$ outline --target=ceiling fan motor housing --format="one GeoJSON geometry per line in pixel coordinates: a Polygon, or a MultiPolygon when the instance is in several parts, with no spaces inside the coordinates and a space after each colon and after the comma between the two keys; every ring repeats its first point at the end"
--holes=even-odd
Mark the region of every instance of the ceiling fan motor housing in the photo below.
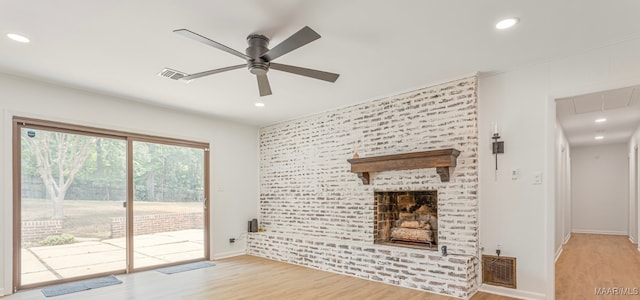
{"type": "Polygon", "coordinates": [[[253,59],[247,61],[247,66],[249,70],[252,74],[258,75],[262,75],[266,74],[269,69],[269,62],[260,57],[270,49],[267,48],[269,40],[266,36],[257,34],[252,34],[247,37],[247,41],[249,46],[246,50],[246,54],[253,59]]]}

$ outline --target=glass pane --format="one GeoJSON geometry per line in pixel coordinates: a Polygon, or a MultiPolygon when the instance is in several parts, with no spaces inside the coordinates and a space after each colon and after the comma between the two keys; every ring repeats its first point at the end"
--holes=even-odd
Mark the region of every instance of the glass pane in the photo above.
{"type": "Polygon", "coordinates": [[[141,142],[134,142],[133,146],[134,200],[133,206],[134,220],[134,268],[138,268],[195,259],[204,258],[204,211],[203,207],[204,193],[204,150],[198,149],[160,144],[141,142]]]}
{"type": "Polygon", "coordinates": [[[51,131],[21,128],[21,243],[21,284],[23,285],[122,270],[126,268],[126,252],[124,244],[125,210],[123,203],[126,198],[126,141],[99,137],[63,133],[51,131]]]}

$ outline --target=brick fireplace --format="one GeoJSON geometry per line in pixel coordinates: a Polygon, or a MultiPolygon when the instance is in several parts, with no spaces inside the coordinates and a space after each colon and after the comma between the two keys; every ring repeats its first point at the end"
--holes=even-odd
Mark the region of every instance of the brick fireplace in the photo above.
{"type": "MultiPolygon", "coordinates": [[[[478,289],[478,264],[477,137],[477,80],[475,76],[420,89],[395,96],[268,126],[260,129],[260,184],[259,219],[266,232],[249,233],[247,247],[248,254],[409,288],[467,299],[478,289]],[[362,162],[373,157],[439,151],[444,149],[459,149],[456,167],[449,169],[439,165],[414,169],[365,169],[352,173],[348,159],[353,159],[356,149],[362,162]],[[426,205],[411,204],[404,198],[394,200],[407,211],[403,218],[383,221],[398,227],[393,235],[407,240],[381,241],[376,204],[376,196],[389,191],[407,193],[414,191],[427,193],[416,197],[429,199],[426,205]],[[446,246],[450,255],[444,257],[440,251],[432,251],[435,242],[436,247],[446,246]],[[431,247],[419,241],[429,240],[429,229],[433,239],[431,247]],[[408,243],[411,247],[397,247],[401,243],[408,243]]],[[[389,224],[389,239],[394,228],[389,224]]]]}
{"type": "Polygon", "coordinates": [[[438,241],[437,230],[438,226],[437,199],[437,191],[433,190],[429,191],[406,191],[394,192],[387,191],[374,193],[374,243],[394,246],[433,250],[437,250],[438,241]]]}

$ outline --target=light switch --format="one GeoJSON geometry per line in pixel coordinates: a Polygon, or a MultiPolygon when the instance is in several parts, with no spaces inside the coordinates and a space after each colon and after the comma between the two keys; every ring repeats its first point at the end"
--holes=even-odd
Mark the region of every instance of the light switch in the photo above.
{"type": "Polygon", "coordinates": [[[534,176],[533,184],[538,185],[542,184],[543,178],[543,173],[541,172],[536,172],[535,171],[534,176]]]}
{"type": "Polygon", "coordinates": [[[519,176],[519,171],[518,169],[515,169],[511,170],[511,179],[514,180],[518,180],[519,176]]]}

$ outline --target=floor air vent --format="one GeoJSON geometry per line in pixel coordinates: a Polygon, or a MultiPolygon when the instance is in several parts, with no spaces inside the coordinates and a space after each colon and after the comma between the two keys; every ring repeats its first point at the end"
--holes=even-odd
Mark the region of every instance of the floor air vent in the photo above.
{"type": "Polygon", "coordinates": [[[488,284],[511,288],[516,288],[516,257],[508,257],[488,255],[482,255],[482,282],[488,284]]]}

